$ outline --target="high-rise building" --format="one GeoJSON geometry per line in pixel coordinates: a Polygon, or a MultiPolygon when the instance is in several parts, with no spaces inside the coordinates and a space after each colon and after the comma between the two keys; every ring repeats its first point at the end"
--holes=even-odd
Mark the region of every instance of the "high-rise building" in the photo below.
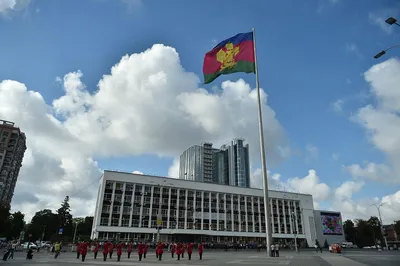
{"type": "Polygon", "coordinates": [[[248,144],[244,145],[244,139],[234,139],[231,143],[224,145],[219,149],[213,148],[211,143],[205,143],[201,145],[195,145],[184,151],[180,158],[180,169],[179,178],[182,179],[200,182],[218,183],[219,184],[243,187],[250,187],[250,171],[249,148],[248,144]]]}
{"type": "Polygon", "coordinates": [[[4,120],[0,120],[0,204],[10,205],[14,192],[16,184],[26,147],[26,138],[24,133],[20,131],[20,129],[14,126],[14,123],[4,120]]]}
{"type": "Polygon", "coordinates": [[[193,146],[184,151],[180,158],[180,163],[179,178],[182,179],[195,181],[200,182],[205,182],[214,183],[215,181],[213,175],[213,149],[211,143],[204,143],[202,144],[193,146]]]}

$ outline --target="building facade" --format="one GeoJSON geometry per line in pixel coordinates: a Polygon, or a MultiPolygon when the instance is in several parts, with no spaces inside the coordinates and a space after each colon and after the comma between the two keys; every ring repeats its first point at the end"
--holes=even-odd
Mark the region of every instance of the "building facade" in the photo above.
{"type": "MultiPolygon", "coordinates": [[[[93,225],[92,238],[149,241],[154,240],[157,228],[157,216],[162,219],[161,241],[171,241],[256,242],[264,242],[266,229],[264,208],[263,191],[259,189],[246,188],[160,177],[108,171],[104,171],[100,181],[93,225]]],[[[293,243],[295,236],[299,242],[313,245],[317,236],[314,218],[313,200],[311,195],[274,191],[270,191],[269,207],[271,211],[272,234],[274,241],[287,244],[293,243]]]]}
{"type": "Polygon", "coordinates": [[[180,179],[189,180],[200,182],[204,182],[243,187],[250,187],[250,170],[249,147],[248,143],[245,145],[243,139],[234,139],[231,143],[224,145],[219,149],[213,148],[211,143],[204,143],[201,145],[195,145],[184,151],[180,158],[180,166],[179,177],[180,179]]]}
{"type": "Polygon", "coordinates": [[[24,133],[20,131],[20,129],[14,126],[14,123],[4,120],[0,120],[0,203],[4,204],[9,206],[11,203],[23,158],[26,148],[26,138],[24,133]]]}
{"type": "Polygon", "coordinates": [[[340,212],[324,211],[319,210],[315,210],[314,213],[316,230],[318,242],[323,246],[326,241],[329,245],[336,243],[342,244],[341,243],[345,242],[345,238],[341,214],[340,212]]]}

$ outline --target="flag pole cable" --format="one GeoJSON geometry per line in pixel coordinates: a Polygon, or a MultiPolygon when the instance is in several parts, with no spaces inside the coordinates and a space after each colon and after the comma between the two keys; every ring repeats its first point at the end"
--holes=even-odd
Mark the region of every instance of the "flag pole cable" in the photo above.
{"type": "Polygon", "coordinates": [[[263,183],[264,201],[265,220],[266,228],[266,249],[268,252],[267,256],[271,256],[272,234],[271,227],[269,201],[268,181],[266,159],[265,152],[264,137],[262,115],[262,110],[260,90],[259,83],[258,66],[257,62],[256,45],[256,39],[255,28],[252,29],[253,35],[253,42],[255,67],[256,85],[258,104],[258,119],[259,125],[260,147],[261,154],[262,174],[263,183]]]}

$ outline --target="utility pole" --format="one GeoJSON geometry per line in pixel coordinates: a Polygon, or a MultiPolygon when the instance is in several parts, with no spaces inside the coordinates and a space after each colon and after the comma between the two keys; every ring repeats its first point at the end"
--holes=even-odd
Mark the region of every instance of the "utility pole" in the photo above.
{"type": "Polygon", "coordinates": [[[370,206],[375,206],[378,211],[379,218],[380,222],[380,228],[382,236],[384,239],[385,245],[385,249],[388,249],[388,246],[386,237],[383,229],[383,224],[380,210],[380,206],[381,207],[386,203],[382,203],[378,205],[377,204],[373,204],[370,206]]]}

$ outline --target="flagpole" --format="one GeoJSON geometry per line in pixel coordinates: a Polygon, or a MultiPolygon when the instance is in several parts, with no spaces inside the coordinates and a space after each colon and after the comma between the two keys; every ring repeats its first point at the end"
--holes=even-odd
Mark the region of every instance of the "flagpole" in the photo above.
{"type": "Polygon", "coordinates": [[[254,55],[255,65],[256,87],[257,91],[258,105],[258,119],[259,125],[260,145],[261,155],[262,175],[263,181],[264,203],[265,218],[266,230],[266,248],[268,252],[268,256],[271,256],[272,234],[270,218],[271,219],[270,213],[269,202],[268,180],[267,171],[265,151],[264,138],[263,126],[262,115],[262,110],[260,90],[259,83],[258,66],[257,62],[256,45],[256,39],[255,28],[252,29],[253,35],[254,55]]]}

